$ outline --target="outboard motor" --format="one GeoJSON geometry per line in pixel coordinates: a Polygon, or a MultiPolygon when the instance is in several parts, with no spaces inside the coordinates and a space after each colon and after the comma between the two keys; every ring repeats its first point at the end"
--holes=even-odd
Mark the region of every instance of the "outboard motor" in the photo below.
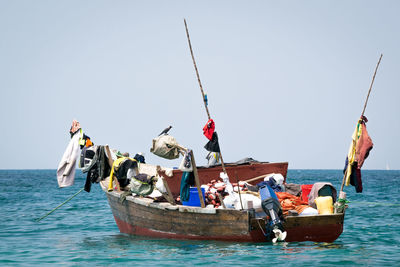
{"type": "Polygon", "coordinates": [[[282,223],[282,219],[281,221],[283,215],[282,211],[281,206],[275,193],[272,189],[268,184],[261,183],[259,186],[259,191],[261,199],[261,205],[265,213],[269,216],[269,220],[266,225],[267,235],[272,241],[274,244],[278,241],[284,241],[286,237],[287,233],[284,229],[282,223]]]}

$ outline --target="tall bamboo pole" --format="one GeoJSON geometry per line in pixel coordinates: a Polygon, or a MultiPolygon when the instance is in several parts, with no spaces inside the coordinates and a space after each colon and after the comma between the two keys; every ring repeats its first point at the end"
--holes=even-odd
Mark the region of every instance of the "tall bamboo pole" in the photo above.
{"type": "Polygon", "coordinates": [[[381,54],[378,62],[376,66],[375,70],[370,86],[367,96],[361,116],[363,116],[365,112],[366,108],[369,98],[370,94],[375,78],[377,71],[378,68],[380,63],[383,56],[383,54],[381,54]]]}
{"type": "MultiPolygon", "coordinates": [[[[374,82],[378,67],[379,67],[381,60],[383,56],[383,54],[381,54],[375,69],[373,76],[368,92],[367,97],[364,104],[363,110],[361,116],[362,117],[363,117],[366,109],[372,87],[374,82]]],[[[341,186],[340,192],[343,191],[344,186],[346,177],[347,175],[347,167],[346,169],[343,178],[341,186]]]]}
{"type": "MultiPolygon", "coordinates": [[[[205,96],[200,78],[198,70],[194,56],[193,50],[191,44],[189,33],[187,25],[185,18],[184,20],[185,28],[189,46],[194,66],[198,81],[201,92],[203,99],[204,105],[207,113],[208,119],[211,119],[207,104],[207,102],[205,98],[205,96]]],[[[227,174],[224,163],[221,151],[221,148],[219,153],[221,161],[222,168],[224,173],[227,174]]]]}

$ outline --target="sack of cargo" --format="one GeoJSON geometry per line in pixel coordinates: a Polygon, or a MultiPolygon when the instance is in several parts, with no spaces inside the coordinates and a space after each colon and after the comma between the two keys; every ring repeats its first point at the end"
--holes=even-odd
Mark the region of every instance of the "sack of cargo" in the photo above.
{"type": "Polygon", "coordinates": [[[179,157],[179,150],[176,146],[178,145],[175,138],[169,135],[162,135],[152,140],[152,147],[150,150],[152,153],[163,158],[170,159],[175,159],[179,157]]]}
{"type": "Polygon", "coordinates": [[[192,161],[190,153],[190,149],[188,153],[188,151],[186,151],[180,164],[178,169],[184,172],[192,172],[193,170],[192,161]]]}
{"type": "Polygon", "coordinates": [[[152,193],[154,189],[154,176],[152,176],[145,174],[139,174],[131,178],[130,184],[130,188],[131,192],[136,194],[140,196],[146,196],[152,193]]]}

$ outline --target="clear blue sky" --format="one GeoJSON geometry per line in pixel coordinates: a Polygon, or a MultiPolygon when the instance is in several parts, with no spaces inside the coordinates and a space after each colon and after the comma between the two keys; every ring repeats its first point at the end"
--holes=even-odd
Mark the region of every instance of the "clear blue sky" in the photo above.
{"type": "Polygon", "coordinates": [[[361,113],[374,70],[380,54],[384,54],[365,115],[369,118],[367,127],[375,145],[364,165],[364,169],[400,169],[399,117],[400,81],[400,1],[121,1],[0,1],[0,30],[1,148],[0,169],[29,168],[33,169],[56,168],[69,141],[68,131],[73,118],[79,119],[84,130],[96,144],[108,144],[114,148],[132,153],[144,152],[148,162],[175,167],[180,162],[161,159],[149,153],[152,138],[169,125],[173,126],[171,132],[182,145],[193,148],[199,164],[204,164],[206,138],[201,133],[207,119],[187,43],[183,19],[187,19],[193,47],[204,89],[208,95],[210,112],[215,121],[225,162],[232,162],[248,156],[261,161],[289,161],[289,168],[342,169],[356,122],[361,113]]]}

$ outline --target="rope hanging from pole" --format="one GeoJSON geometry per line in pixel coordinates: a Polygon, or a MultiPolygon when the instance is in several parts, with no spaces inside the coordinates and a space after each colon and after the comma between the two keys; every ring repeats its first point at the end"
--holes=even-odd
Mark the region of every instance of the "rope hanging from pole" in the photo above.
{"type": "Polygon", "coordinates": [[[43,216],[37,219],[36,221],[38,222],[45,218],[59,208],[71,200],[85,189],[83,188],[82,188],[72,196],[65,201],[49,212],[43,216]]]}

